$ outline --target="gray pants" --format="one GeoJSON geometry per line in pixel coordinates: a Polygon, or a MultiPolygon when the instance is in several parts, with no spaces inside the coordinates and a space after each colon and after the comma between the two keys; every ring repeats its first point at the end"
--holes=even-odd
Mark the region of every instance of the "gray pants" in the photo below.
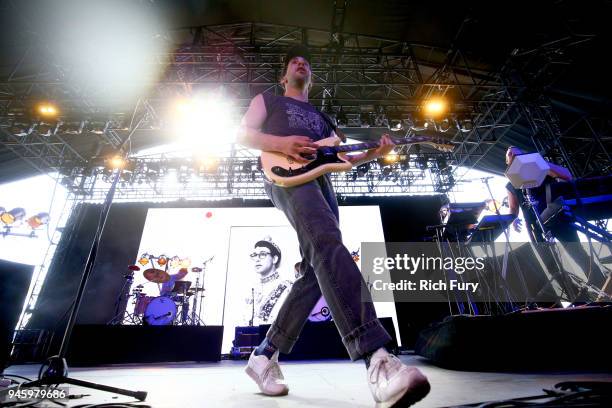
{"type": "Polygon", "coordinates": [[[338,206],[330,178],[326,175],[307,183],[293,188],[285,188],[266,183],[265,190],[275,206],[284,212],[297,234],[303,259],[300,266],[301,276],[293,285],[274,322],[267,333],[267,337],[282,353],[289,353],[293,347],[313,308],[322,294],[328,303],[332,316],[351,359],[356,360],[386,344],[392,339],[378,320],[371,299],[362,299],[362,287],[365,283],[356,264],[347,248],[343,245],[339,225],[339,215],[338,206]]]}

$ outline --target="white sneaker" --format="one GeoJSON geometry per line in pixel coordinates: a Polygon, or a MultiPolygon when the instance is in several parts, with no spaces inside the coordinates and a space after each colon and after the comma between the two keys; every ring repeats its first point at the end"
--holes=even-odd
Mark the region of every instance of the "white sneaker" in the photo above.
{"type": "Polygon", "coordinates": [[[430,386],[426,377],[416,367],[409,367],[404,364],[395,356],[383,349],[379,349],[372,355],[367,373],[369,386],[375,401],[377,408],[402,407],[407,407],[424,398],[430,390],[430,386]]]}
{"type": "Polygon", "coordinates": [[[262,393],[269,396],[280,396],[288,394],[288,387],[284,380],[282,373],[278,364],[278,350],[273,354],[272,359],[269,359],[264,355],[255,356],[254,351],[250,356],[247,366],[245,369],[246,373],[257,383],[262,393]]]}

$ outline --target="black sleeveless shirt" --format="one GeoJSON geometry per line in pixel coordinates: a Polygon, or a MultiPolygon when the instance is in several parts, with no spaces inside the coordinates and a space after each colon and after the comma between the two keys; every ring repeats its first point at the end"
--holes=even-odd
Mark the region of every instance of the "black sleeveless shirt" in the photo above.
{"type": "Polygon", "coordinates": [[[293,135],[308,136],[314,141],[326,138],[331,135],[332,129],[329,123],[322,117],[320,112],[313,106],[309,103],[300,101],[286,96],[278,96],[267,93],[262,93],[267,113],[267,117],[262,127],[262,132],[278,136],[289,136],[293,135]]]}

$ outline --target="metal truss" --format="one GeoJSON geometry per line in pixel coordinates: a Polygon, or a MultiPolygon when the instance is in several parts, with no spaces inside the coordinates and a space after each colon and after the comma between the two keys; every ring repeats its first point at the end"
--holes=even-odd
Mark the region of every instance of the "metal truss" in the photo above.
{"type": "Polygon", "coordinates": [[[611,155],[612,147],[612,122],[610,118],[586,114],[582,115],[565,113],[563,124],[544,90],[554,78],[558,77],[572,61],[567,51],[571,48],[594,39],[592,35],[573,35],[543,45],[537,49],[517,52],[509,66],[509,72],[506,79],[516,85],[513,97],[521,113],[531,128],[530,137],[533,144],[540,153],[548,160],[567,167],[575,177],[585,177],[610,174],[612,167],[611,155]]]}
{"type": "MultiPolygon", "coordinates": [[[[133,132],[145,139],[162,141],[168,130],[166,126],[168,107],[174,98],[213,90],[232,100],[236,107],[236,119],[242,115],[252,97],[261,92],[283,93],[279,83],[285,51],[290,44],[305,43],[311,48],[314,85],[309,100],[334,118],[349,137],[364,138],[376,128],[399,129],[408,136],[433,132],[455,146],[454,152],[446,157],[447,166],[442,172],[434,165],[431,191],[449,191],[460,177],[455,172],[460,168],[468,170],[476,166],[529,111],[519,108],[517,95],[524,86],[507,80],[502,72],[469,60],[460,49],[447,50],[399,41],[342,32],[346,2],[336,1],[332,31],[258,23],[246,23],[196,27],[168,32],[167,37],[180,44],[173,51],[155,56],[148,63],[163,67],[163,76],[152,84],[152,90],[132,107],[120,109],[112,108],[112,98],[102,91],[77,88],[70,75],[71,70],[43,49],[27,50],[8,77],[0,79],[0,123],[2,127],[1,143],[42,172],[59,171],[66,176],[81,180],[75,194],[94,195],[87,172],[92,173],[92,158],[102,151],[114,151],[133,132]],[[443,94],[454,101],[450,115],[439,120],[425,120],[421,114],[422,99],[443,94]],[[42,98],[62,105],[63,119],[49,127],[31,114],[31,105],[42,98]],[[33,51],[44,55],[46,63],[35,73],[26,62],[33,51]],[[86,151],[79,147],[79,139],[94,139],[99,148],[86,151]]],[[[362,186],[353,178],[346,186],[337,182],[340,193],[395,194],[416,192],[420,187],[405,181],[403,186],[388,186],[382,182],[362,186]]],[[[229,184],[232,190],[248,196],[262,195],[260,190],[248,183],[243,185],[238,172],[233,171],[212,184],[229,184]]],[[[397,154],[425,158],[429,151],[403,146],[397,154]]],[[[221,190],[200,186],[198,198],[205,191],[221,195],[221,190]]],[[[599,159],[600,155],[585,147],[584,155],[599,159]]]]}
{"type": "MultiPolygon", "coordinates": [[[[254,95],[265,91],[282,93],[279,83],[285,51],[289,44],[307,43],[314,54],[312,63],[314,86],[309,100],[337,119],[350,137],[353,129],[387,126],[395,123],[413,129],[423,98],[437,92],[461,95],[453,109],[469,121],[476,105],[489,105],[488,94],[495,94],[502,84],[494,73],[476,64],[471,65],[461,56],[445,66],[446,77],[437,75],[435,81],[429,81],[438,70],[447,50],[385,39],[341,32],[346,2],[335,2],[334,30],[328,32],[297,27],[250,23],[199,27],[167,33],[181,44],[171,52],[157,56],[148,63],[164,67],[162,78],[155,82],[152,91],[140,100],[138,106],[118,112],[112,106],[112,98],[99,90],[78,88],[70,75],[71,69],[44,49],[27,49],[8,77],[0,78],[0,121],[7,132],[23,123],[27,128],[10,140],[3,138],[3,144],[10,144],[14,153],[28,161],[33,155],[31,151],[41,142],[40,121],[32,116],[32,105],[41,99],[53,101],[62,107],[63,121],[55,123],[50,135],[68,146],[63,151],[79,154],[64,160],[37,161],[36,168],[42,172],[56,170],[68,161],[81,165],[90,158],[77,149],[71,149],[71,138],[66,135],[94,138],[113,149],[119,146],[135,110],[146,110],[146,119],[141,125],[152,137],[163,132],[164,115],[172,98],[213,89],[221,91],[238,106],[236,114],[241,115],[254,95]],[[44,62],[34,73],[28,61],[32,54],[42,54],[44,62]]],[[[448,136],[462,141],[469,139],[465,132],[452,136],[460,127],[459,121],[453,116],[448,136]]],[[[482,120],[484,127],[494,124],[482,120]]],[[[469,157],[479,154],[473,150],[469,157]]]]}
{"type": "MultiPolygon", "coordinates": [[[[263,174],[259,167],[257,157],[252,156],[248,150],[236,150],[233,155],[205,161],[182,158],[170,158],[159,155],[131,159],[123,170],[115,197],[115,201],[156,201],[243,198],[267,198],[263,185],[263,174]]],[[[437,154],[423,154],[419,155],[398,155],[391,164],[380,160],[365,164],[345,173],[334,173],[330,176],[339,196],[433,194],[447,192],[454,183],[449,183],[448,177],[452,178],[446,157],[437,154]]],[[[93,166],[88,167],[64,176],[60,182],[71,192],[74,200],[94,202],[102,201],[108,191],[112,169],[100,162],[93,166]]]]}

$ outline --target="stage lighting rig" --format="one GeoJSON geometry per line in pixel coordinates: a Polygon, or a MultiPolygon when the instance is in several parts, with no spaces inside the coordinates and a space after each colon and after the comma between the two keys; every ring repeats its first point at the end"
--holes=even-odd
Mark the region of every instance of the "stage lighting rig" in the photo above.
{"type": "Polygon", "coordinates": [[[109,121],[96,121],[88,123],[88,133],[90,133],[98,135],[103,135],[109,129],[111,122],[109,121]]]}
{"type": "Polygon", "coordinates": [[[450,122],[449,118],[445,118],[435,124],[437,124],[437,130],[444,133],[450,130],[451,126],[451,120],[450,122]]]}
{"type": "Polygon", "coordinates": [[[458,130],[462,132],[467,133],[473,130],[474,126],[473,124],[473,120],[469,117],[465,115],[461,115],[455,119],[455,122],[458,130]]]}
{"type": "Polygon", "coordinates": [[[364,112],[360,114],[360,120],[362,129],[363,128],[368,128],[372,126],[373,124],[373,120],[372,115],[373,114],[364,112]]]}
{"type": "Polygon", "coordinates": [[[425,120],[421,118],[416,118],[412,120],[411,129],[411,130],[416,131],[422,131],[426,130],[429,126],[429,123],[425,120]]]}
{"type": "Polygon", "coordinates": [[[36,133],[41,136],[45,137],[49,137],[53,136],[57,131],[60,123],[39,122],[35,128],[36,133]]]}
{"type": "Polygon", "coordinates": [[[76,122],[64,122],[60,123],[59,131],[63,134],[76,135],[81,135],[85,126],[85,121],[78,121],[76,122]]]}
{"type": "Polygon", "coordinates": [[[348,119],[341,107],[340,111],[339,111],[336,116],[337,126],[341,128],[343,128],[347,126],[348,124],[348,119]]]}
{"type": "Polygon", "coordinates": [[[23,137],[27,136],[28,135],[32,132],[34,126],[25,122],[21,121],[14,121],[10,127],[9,128],[9,133],[13,134],[14,136],[23,137]]]}

